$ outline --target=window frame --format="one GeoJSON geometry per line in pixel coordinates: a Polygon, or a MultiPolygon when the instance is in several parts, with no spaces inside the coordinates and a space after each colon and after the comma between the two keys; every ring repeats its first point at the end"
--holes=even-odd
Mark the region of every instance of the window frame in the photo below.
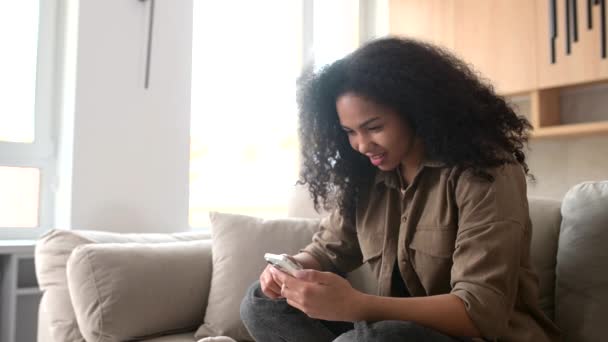
{"type": "Polygon", "coordinates": [[[34,143],[25,143],[0,141],[0,166],[13,167],[31,167],[40,169],[40,181],[38,215],[38,226],[33,228],[15,227],[0,227],[0,240],[11,240],[34,239],[52,227],[54,215],[54,190],[56,183],[56,116],[59,93],[58,79],[59,43],[58,34],[60,25],[59,12],[59,0],[39,0],[39,20],[36,71],[34,137],[34,143]]]}

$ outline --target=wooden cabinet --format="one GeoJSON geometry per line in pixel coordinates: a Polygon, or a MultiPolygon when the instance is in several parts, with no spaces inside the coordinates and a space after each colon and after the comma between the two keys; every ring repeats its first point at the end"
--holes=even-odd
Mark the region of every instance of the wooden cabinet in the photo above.
{"type": "Polygon", "coordinates": [[[453,21],[454,17],[454,0],[390,0],[389,5],[389,29],[392,34],[414,38],[426,41],[451,49],[453,48],[454,25],[453,21]]]}
{"type": "Polygon", "coordinates": [[[555,64],[551,63],[550,25],[551,19],[549,6],[550,0],[536,0],[537,14],[537,35],[538,57],[537,61],[539,80],[538,88],[551,88],[599,81],[608,79],[608,58],[604,59],[601,56],[601,47],[600,6],[591,4],[593,29],[588,29],[587,11],[588,1],[577,0],[577,14],[578,42],[571,42],[571,54],[566,54],[566,14],[565,1],[557,0],[557,37],[555,41],[555,64]]]}
{"type": "Polygon", "coordinates": [[[449,49],[465,61],[473,65],[475,69],[492,82],[500,94],[510,94],[528,91],[536,87],[536,81],[535,18],[535,2],[528,0],[430,0],[390,0],[390,33],[420,39],[440,45],[449,49]]]}
{"type": "Polygon", "coordinates": [[[456,0],[454,7],[454,52],[473,66],[493,83],[498,93],[505,94],[513,94],[533,90],[537,85],[535,61],[536,57],[535,40],[535,2],[528,0],[456,0]]]}
{"type": "Polygon", "coordinates": [[[493,84],[497,92],[512,102],[516,102],[521,114],[528,117],[534,128],[533,137],[608,133],[608,110],[599,114],[594,110],[592,114],[581,106],[575,106],[583,112],[569,112],[573,106],[562,104],[571,102],[578,88],[596,93],[598,88],[608,96],[608,59],[601,59],[600,22],[600,5],[592,5],[593,30],[587,28],[587,4],[596,2],[578,0],[577,15],[578,41],[572,43],[570,55],[566,54],[566,29],[565,0],[557,0],[557,37],[555,41],[556,63],[551,64],[550,23],[550,0],[389,0],[389,27],[391,34],[416,38],[443,46],[471,65],[493,84]]]}

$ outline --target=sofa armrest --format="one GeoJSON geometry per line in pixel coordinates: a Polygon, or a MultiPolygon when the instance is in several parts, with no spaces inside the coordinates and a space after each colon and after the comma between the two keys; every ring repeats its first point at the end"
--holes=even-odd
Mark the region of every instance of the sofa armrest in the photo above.
{"type": "Polygon", "coordinates": [[[66,267],[69,256],[77,246],[94,243],[126,243],[130,242],[151,243],[159,243],[177,241],[210,240],[210,233],[190,232],[167,234],[123,234],[97,231],[52,229],[39,238],[36,244],[35,259],[35,266],[38,283],[44,294],[45,299],[41,303],[40,309],[45,312],[50,337],[43,342],[85,342],[79,330],[70,297],[67,282],[66,267]]]}
{"type": "Polygon", "coordinates": [[[87,341],[122,341],[180,331],[190,331],[196,329],[202,322],[208,296],[211,274],[211,240],[145,244],[143,243],[88,244],[79,246],[72,252],[67,264],[67,277],[70,296],[80,331],[87,341]]]}

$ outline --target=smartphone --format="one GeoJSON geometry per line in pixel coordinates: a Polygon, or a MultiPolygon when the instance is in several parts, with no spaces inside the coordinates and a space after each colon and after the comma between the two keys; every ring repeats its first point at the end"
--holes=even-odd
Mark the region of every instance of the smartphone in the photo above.
{"type": "Polygon", "coordinates": [[[265,253],[264,257],[267,262],[275,267],[280,270],[293,276],[294,276],[295,271],[301,270],[303,268],[298,263],[294,263],[291,259],[284,255],[280,255],[269,253],[265,253]]]}

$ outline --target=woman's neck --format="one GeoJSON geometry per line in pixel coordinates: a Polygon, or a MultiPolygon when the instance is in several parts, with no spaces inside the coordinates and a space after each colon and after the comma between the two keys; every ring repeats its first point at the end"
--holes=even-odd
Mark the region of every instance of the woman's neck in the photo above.
{"type": "Polygon", "coordinates": [[[417,138],[415,142],[413,147],[404,160],[400,163],[399,168],[399,175],[400,173],[402,187],[405,188],[410,184],[411,184],[419,169],[424,157],[424,149],[421,140],[417,138]]]}

